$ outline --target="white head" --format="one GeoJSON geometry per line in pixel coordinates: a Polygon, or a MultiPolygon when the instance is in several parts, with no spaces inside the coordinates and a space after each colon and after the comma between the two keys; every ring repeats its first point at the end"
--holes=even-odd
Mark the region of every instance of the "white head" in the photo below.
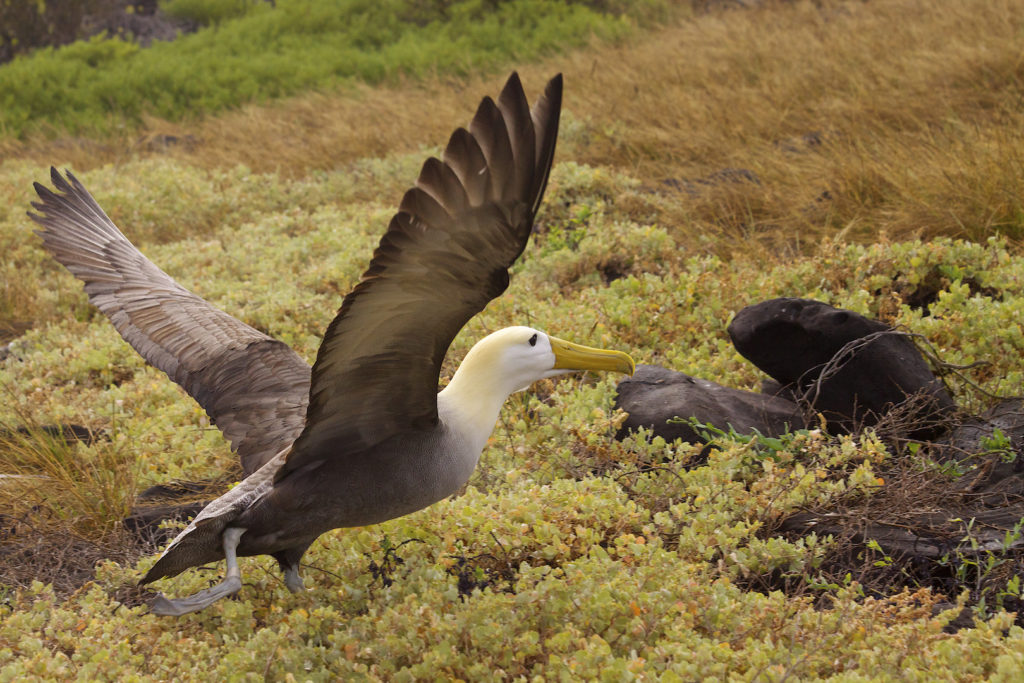
{"type": "Polygon", "coordinates": [[[550,336],[539,330],[522,326],[515,326],[499,330],[489,335],[475,345],[466,356],[456,375],[466,370],[479,382],[485,381],[498,393],[504,394],[502,400],[510,394],[525,389],[535,381],[580,370],[610,370],[632,374],[635,367],[631,358],[625,353],[581,346],[550,336]]]}
{"type": "Polygon", "coordinates": [[[524,389],[537,380],[581,370],[605,370],[632,374],[635,368],[633,360],[625,353],[581,346],[550,336],[539,330],[522,326],[503,328],[489,335],[477,343],[468,353],[447,387],[439,396],[439,410],[456,413],[459,420],[474,432],[483,433],[483,442],[490,434],[502,405],[510,394],[524,389]]]}

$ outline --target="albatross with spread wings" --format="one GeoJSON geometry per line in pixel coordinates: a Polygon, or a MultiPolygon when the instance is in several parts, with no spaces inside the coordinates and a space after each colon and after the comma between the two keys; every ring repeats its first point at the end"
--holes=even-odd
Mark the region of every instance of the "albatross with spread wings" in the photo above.
{"type": "Polygon", "coordinates": [[[517,74],[511,75],[497,101],[485,97],[468,129],[455,130],[440,160],[428,158],[414,187],[405,194],[363,277],[346,298],[325,334],[312,369],[290,348],[217,309],[185,289],[146,258],[124,236],[75,177],[50,171],[57,194],[36,183],[39,233],[51,254],[83,282],[90,299],[137,351],[195,398],[238,451],[247,478],[205,507],[169,545],[141,582],[147,583],[226,557],[228,573],[219,585],[174,601],[159,595],[150,608],[157,615],[179,615],[199,610],[241,589],[238,556],[269,554],[278,561],[290,591],[303,590],[298,562],[314,539],[330,529],[372,524],[417,511],[458,491],[471,475],[507,397],[540,379],[586,369],[633,373],[634,363],[626,353],[577,346],[528,327],[507,327],[484,338],[471,349],[444,391],[437,391],[441,365],[450,343],[467,321],[509,286],[508,270],[527,243],[552,165],[561,105],[562,77],[552,79],[531,110],[517,74]]]}

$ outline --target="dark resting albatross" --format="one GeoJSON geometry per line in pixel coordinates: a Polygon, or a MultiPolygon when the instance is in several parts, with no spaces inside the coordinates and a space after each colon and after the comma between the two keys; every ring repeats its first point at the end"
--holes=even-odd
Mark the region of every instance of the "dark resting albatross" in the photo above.
{"type": "Polygon", "coordinates": [[[526,327],[509,327],[489,335],[472,347],[445,390],[437,392],[440,368],[451,341],[468,320],[508,287],[508,269],[526,246],[551,168],[559,121],[562,80],[555,76],[531,110],[517,75],[511,75],[497,101],[483,99],[469,128],[453,132],[442,159],[428,158],[414,187],[405,194],[367,269],[327,329],[312,370],[292,349],[218,310],[177,283],[138,252],[73,176],[50,171],[57,194],[35,183],[41,202],[33,203],[45,247],[84,283],[90,298],[137,351],[195,398],[239,452],[247,478],[203,509],[171,543],[142,580],[143,584],[226,557],[227,573],[221,584],[175,601],[159,595],[150,608],[155,615],[180,615],[199,610],[242,587],[237,556],[269,554],[278,561],[290,591],[303,590],[299,560],[316,537],[334,528],[367,525],[411,513],[455,493],[470,477],[507,397],[539,379],[587,369],[633,373],[634,363],[626,353],[580,347],[526,327]]]}

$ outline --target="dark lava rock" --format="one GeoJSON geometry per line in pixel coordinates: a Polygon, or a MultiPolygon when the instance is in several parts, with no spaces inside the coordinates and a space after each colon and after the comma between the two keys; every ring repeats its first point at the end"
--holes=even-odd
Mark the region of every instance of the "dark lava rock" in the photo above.
{"type": "Polygon", "coordinates": [[[939,462],[958,462],[965,473],[959,477],[958,488],[969,492],[980,501],[993,506],[1003,505],[1009,497],[1024,501],[1024,440],[1024,399],[1015,398],[1002,400],[980,415],[966,418],[934,444],[933,457],[939,462]],[[1005,439],[1002,443],[995,438],[997,429],[1005,439]]]}
{"type": "Polygon", "coordinates": [[[905,438],[930,439],[945,429],[941,424],[955,412],[954,401],[932,372],[911,340],[883,323],[818,301],[792,298],[780,298],[759,303],[740,310],[728,328],[729,335],[738,351],[783,386],[790,386],[810,409],[825,416],[830,431],[840,433],[874,425],[895,408],[905,408],[901,418],[905,438]]]}
{"type": "Polygon", "coordinates": [[[620,439],[630,432],[642,427],[650,428],[654,434],[668,440],[681,439],[691,442],[706,441],[688,424],[667,422],[674,417],[688,418],[694,417],[701,422],[709,423],[722,430],[728,430],[731,426],[737,433],[750,433],[755,429],[766,435],[778,435],[804,426],[804,421],[797,404],[782,398],[734,389],[658,366],[640,365],[633,376],[619,383],[615,405],[630,414],[616,436],[620,439]]]}
{"type": "Polygon", "coordinates": [[[1019,453],[1024,454],[1024,399],[1019,398],[1003,399],[981,416],[991,423],[994,428],[998,428],[1011,443],[1012,448],[1019,453]]]}
{"type": "Polygon", "coordinates": [[[160,526],[165,521],[175,521],[188,522],[198,514],[210,501],[202,501],[185,504],[166,504],[138,505],[132,508],[130,515],[122,520],[123,527],[134,534],[138,539],[155,547],[164,544],[179,532],[175,529],[160,526]]]}
{"type": "Polygon", "coordinates": [[[1007,440],[1006,448],[1008,452],[1024,454],[1024,401],[1020,398],[1002,399],[979,416],[967,418],[938,443],[956,452],[970,454],[984,452],[991,449],[983,441],[987,439],[993,439],[997,428],[1007,440]]]}
{"type": "Polygon", "coordinates": [[[60,424],[56,425],[41,425],[33,427],[19,426],[13,430],[7,429],[0,429],[0,439],[9,440],[16,434],[23,439],[50,439],[58,441],[63,441],[69,444],[78,441],[91,445],[101,438],[109,441],[109,437],[103,431],[95,432],[85,426],[74,424],[60,424]]]}
{"type": "MultiPolygon", "coordinates": [[[[139,493],[128,517],[122,520],[123,527],[132,532],[141,540],[159,546],[169,540],[178,531],[159,527],[161,523],[168,520],[189,522],[207,505],[224,492],[231,476],[192,482],[182,481],[174,481],[152,486],[139,493]]],[[[234,477],[242,477],[241,472],[233,472],[234,477]]]]}

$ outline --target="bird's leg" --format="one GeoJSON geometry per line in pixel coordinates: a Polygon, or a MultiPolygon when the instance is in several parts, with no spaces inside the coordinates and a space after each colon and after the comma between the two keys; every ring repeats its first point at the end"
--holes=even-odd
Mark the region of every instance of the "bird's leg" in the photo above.
{"type": "Polygon", "coordinates": [[[188,597],[177,599],[169,599],[159,594],[150,607],[150,613],[162,616],[181,616],[185,614],[201,610],[220,599],[235,594],[242,587],[240,570],[237,560],[236,549],[245,530],[244,528],[233,527],[225,530],[222,534],[223,547],[227,563],[227,570],[224,580],[215,586],[198,592],[188,597]]]}
{"type": "Polygon", "coordinates": [[[301,559],[309,544],[304,542],[303,544],[281,551],[271,554],[277,560],[284,577],[284,582],[289,591],[293,593],[302,592],[305,588],[302,579],[299,574],[299,568],[301,559]]]}
{"type": "Polygon", "coordinates": [[[284,582],[289,591],[293,593],[298,593],[304,591],[305,589],[303,581],[299,573],[299,566],[297,562],[296,563],[287,567],[284,572],[284,582]]]}

